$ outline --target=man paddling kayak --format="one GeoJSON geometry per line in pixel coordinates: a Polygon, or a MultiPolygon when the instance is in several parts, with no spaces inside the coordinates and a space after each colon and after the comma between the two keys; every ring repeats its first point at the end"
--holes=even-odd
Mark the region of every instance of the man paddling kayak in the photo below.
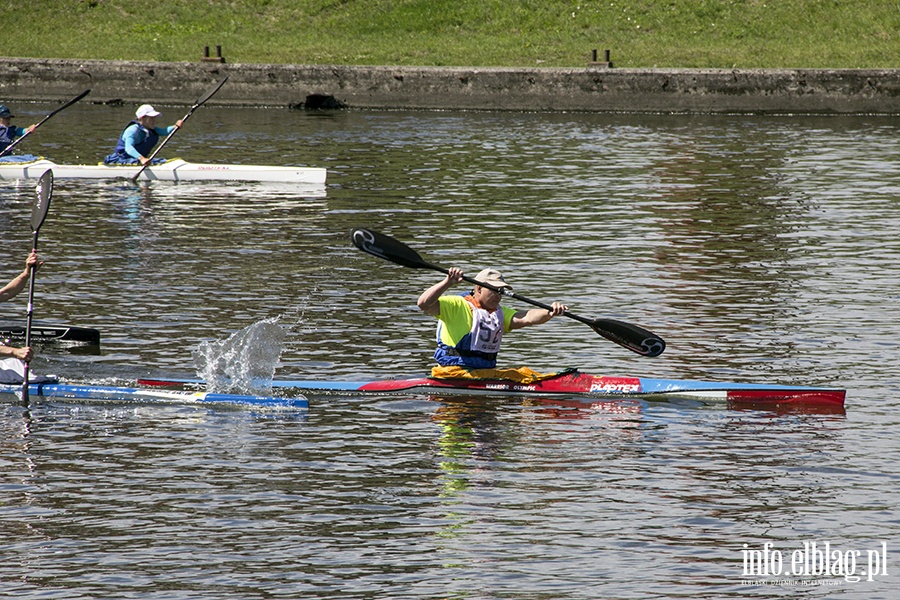
{"type": "MultiPolygon", "coordinates": [[[[0,302],[4,302],[11,299],[23,290],[31,274],[32,270],[36,270],[42,263],[38,258],[37,253],[33,251],[26,260],[26,268],[15,278],[2,288],[0,288],[0,302]]],[[[0,357],[14,357],[26,362],[30,362],[34,355],[32,348],[28,347],[19,348],[6,345],[0,340],[0,357]]]]}
{"type": "MultiPolygon", "coordinates": [[[[528,326],[541,324],[565,312],[568,307],[558,302],[553,302],[551,310],[540,308],[525,310],[516,310],[500,306],[501,294],[481,285],[476,285],[471,293],[465,296],[443,295],[450,288],[463,280],[463,271],[452,266],[443,280],[429,288],[419,297],[417,305],[425,313],[436,317],[439,321],[437,338],[438,346],[434,354],[435,360],[442,366],[460,366],[473,369],[491,369],[496,367],[498,354],[503,333],[528,326]]],[[[481,271],[474,279],[497,288],[511,288],[498,270],[488,268],[481,271]]]]}
{"type": "MultiPolygon", "coordinates": [[[[176,129],[182,126],[183,120],[178,120],[174,125],[167,127],[156,127],[156,119],[161,113],[157,111],[149,104],[143,104],[136,111],[136,120],[131,121],[123,131],[118,140],[114,152],[105,157],[104,164],[116,164],[125,165],[146,164],[161,136],[166,136],[176,129]]],[[[165,159],[153,159],[153,164],[165,163],[165,159]]]]}
{"type": "MultiPolygon", "coordinates": [[[[30,134],[36,127],[34,124],[26,128],[18,127],[11,124],[11,119],[16,118],[12,114],[9,108],[4,105],[0,105],[0,153],[4,150],[17,139],[26,134],[30,134]]],[[[2,160],[23,160],[23,158],[4,157],[2,160]]],[[[34,160],[36,157],[29,155],[26,160],[34,160]]]]}

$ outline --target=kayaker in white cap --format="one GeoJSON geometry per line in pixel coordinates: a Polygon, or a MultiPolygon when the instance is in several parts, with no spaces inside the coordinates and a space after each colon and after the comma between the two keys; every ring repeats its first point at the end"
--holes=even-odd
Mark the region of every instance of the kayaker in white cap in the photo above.
{"type": "MultiPolygon", "coordinates": [[[[182,127],[182,120],[178,120],[174,125],[167,127],[156,127],[156,119],[161,113],[148,104],[143,104],[135,111],[136,118],[127,125],[118,139],[114,152],[103,159],[105,164],[143,165],[147,163],[160,138],[169,135],[174,129],[182,127]]],[[[165,159],[154,158],[153,163],[158,164],[165,162],[165,159]]]]}

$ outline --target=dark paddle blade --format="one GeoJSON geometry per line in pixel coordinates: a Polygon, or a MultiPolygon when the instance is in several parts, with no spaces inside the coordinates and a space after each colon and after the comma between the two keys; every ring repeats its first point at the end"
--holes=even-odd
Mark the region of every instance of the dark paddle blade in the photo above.
{"type": "Polygon", "coordinates": [[[31,225],[33,233],[36,235],[47,216],[52,195],[53,181],[53,175],[52,170],[47,170],[41,175],[36,191],[36,196],[32,206],[31,225]]]}
{"type": "Polygon", "coordinates": [[[595,319],[590,325],[595,332],[607,339],[643,356],[656,357],[663,353],[666,347],[665,341],[655,334],[634,324],[610,319],[595,319]]]}
{"type": "Polygon", "coordinates": [[[358,228],[353,230],[351,234],[352,241],[356,247],[372,255],[406,267],[415,268],[425,268],[440,271],[446,273],[445,269],[427,262],[419,254],[403,243],[389,236],[367,229],[358,228]]]}
{"type": "MultiPolygon", "coordinates": [[[[203,96],[194,103],[186,114],[181,120],[183,124],[192,114],[197,108],[201,106],[220,90],[229,77],[226,75],[206,92],[203,96]]],[[[136,182],[145,169],[152,166],[152,162],[159,152],[169,141],[180,128],[177,125],[160,144],[156,148],[147,161],[132,178],[132,182],[136,182]]]]}
{"type": "Polygon", "coordinates": [[[56,114],[66,109],[82,99],[88,95],[92,90],[89,88],[60,107],[56,109],[50,113],[41,121],[36,125],[39,126],[44,122],[56,114]]]}
{"type": "MultiPolygon", "coordinates": [[[[77,96],[60,107],[51,112],[35,125],[35,130],[54,115],[69,107],[83,98],[91,92],[89,88],[77,96]]],[[[1,157],[9,153],[15,146],[31,134],[26,132],[25,134],[13,142],[2,151],[0,151],[0,157],[1,157]]]]}
{"type": "MultiPolygon", "coordinates": [[[[598,334],[611,341],[642,356],[653,357],[660,355],[666,348],[665,340],[655,334],[637,325],[612,319],[589,319],[567,311],[563,315],[588,325],[598,334]]],[[[425,261],[421,256],[405,244],[389,236],[367,229],[359,228],[352,231],[351,236],[354,246],[374,256],[411,268],[425,268],[447,273],[447,269],[425,261]]],[[[518,294],[507,288],[499,288],[463,275],[465,281],[488,288],[504,295],[550,311],[552,306],[518,294]]]]}
{"type": "Polygon", "coordinates": [[[222,79],[209,89],[207,93],[198,100],[191,108],[184,119],[187,119],[194,110],[206,102],[222,88],[228,79],[228,74],[222,78],[222,79]]]}

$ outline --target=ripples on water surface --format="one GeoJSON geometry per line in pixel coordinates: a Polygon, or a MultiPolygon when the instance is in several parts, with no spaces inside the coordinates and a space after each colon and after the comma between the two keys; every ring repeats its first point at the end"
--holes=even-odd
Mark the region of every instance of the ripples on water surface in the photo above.
{"type": "MultiPolygon", "coordinates": [[[[363,254],[349,245],[349,229],[363,225],[405,240],[431,262],[476,271],[488,265],[503,269],[524,296],[565,300],[576,313],[635,321],[663,335],[670,347],[658,360],[636,357],[568,318],[509,336],[501,359],[547,371],[575,365],[586,372],[848,387],[847,415],[773,414],[711,406],[606,401],[591,405],[565,400],[312,397],[307,414],[34,400],[26,410],[8,395],[0,406],[0,579],[6,593],[22,598],[619,598],[823,596],[867,599],[892,597],[898,564],[897,326],[900,145],[896,118],[663,116],[376,112],[327,115],[204,107],[162,153],[197,162],[322,165],[330,170],[326,193],[245,184],[130,185],[59,181],[39,243],[47,263],[37,279],[36,318],[100,328],[104,335],[102,356],[42,354],[33,369],[91,381],[131,382],[146,374],[193,375],[192,350],[264,319],[277,318],[289,329],[277,374],[279,378],[346,379],[421,374],[429,367],[433,321],[417,313],[415,298],[440,274],[401,268],[363,254]],[[842,552],[860,551],[856,573],[886,543],[887,575],[847,578],[744,576],[742,552],[771,544],[785,555],[827,542],[842,552]],[[745,579],[789,582],[782,585],[744,585],[745,579]]],[[[78,104],[42,127],[26,148],[64,162],[96,162],[107,150],[130,110],[78,104]]],[[[6,279],[15,275],[30,245],[31,184],[1,183],[0,220],[6,279]]],[[[17,110],[19,124],[36,121],[53,107],[27,104],[17,110]]],[[[7,320],[25,314],[21,297],[0,311],[7,320]]],[[[184,108],[166,107],[163,121],[174,120],[184,108]]]]}

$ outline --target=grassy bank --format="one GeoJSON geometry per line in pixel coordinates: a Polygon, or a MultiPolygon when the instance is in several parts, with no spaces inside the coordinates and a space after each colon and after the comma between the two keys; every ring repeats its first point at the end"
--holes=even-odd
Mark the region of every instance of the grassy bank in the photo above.
{"type": "Polygon", "coordinates": [[[207,46],[221,45],[227,62],[371,65],[490,66],[584,66],[594,49],[610,49],[616,67],[731,68],[900,68],[900,3],[896,0],[493,0],[153,0],[33,0],[25,4],[2,0],[6,35],[0,36],[0,56],[168,61],[197,61],[207,46]]]}

